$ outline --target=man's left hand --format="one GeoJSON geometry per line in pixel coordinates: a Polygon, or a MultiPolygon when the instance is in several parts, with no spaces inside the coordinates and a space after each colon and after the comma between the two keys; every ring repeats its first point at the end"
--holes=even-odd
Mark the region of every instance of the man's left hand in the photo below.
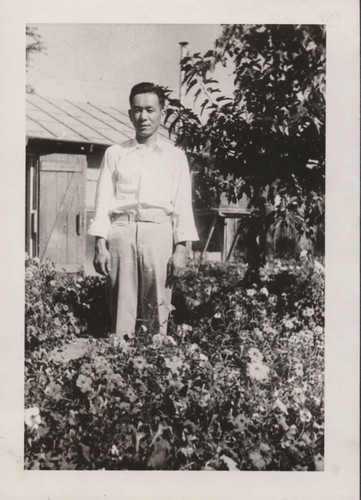
{"type": "Polygon", "coordinates": [[[166,286],[170,286],[172,281],[172,277],[178,277],[182,275],[186,266],[186,248],[185,243],[178,243],[175,248],[174,252],[168,262],[167,267],[167,282],[166,286]]]}

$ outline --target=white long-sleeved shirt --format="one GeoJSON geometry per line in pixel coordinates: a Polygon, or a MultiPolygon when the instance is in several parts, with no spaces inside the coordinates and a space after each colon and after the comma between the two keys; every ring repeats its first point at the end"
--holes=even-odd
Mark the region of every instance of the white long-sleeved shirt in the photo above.
{"type": "Polygon", "coordinates": [[[102,161],[96,193],[94,218],[87,234],[107,238],[112,216],[131,211],[141,211],[145,209],[162,209],[166,214],[172,214],[174,243],[199,240],[194,221],[191,192],[191,181],[187,159],[184,152],[159,137],[150,147],[139,143],[135,139],[127,141],[119,145],[113,145],[106,150],[102,161]]]}

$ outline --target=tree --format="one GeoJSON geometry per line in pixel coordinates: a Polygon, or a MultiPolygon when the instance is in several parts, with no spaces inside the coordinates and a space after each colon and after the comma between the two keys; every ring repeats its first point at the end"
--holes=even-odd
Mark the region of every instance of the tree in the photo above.
{"type": "MultiPolygon", "coordinates": [[[[231,202],[247,195],[252,214],[248,221],[250,233],[261,236],[267,231],[292,231],[315,240],[317,227],[324,225],[325,135],[325,27],[314,25],[224,25],[222,34],[215,42],[214,48],[203,55],[199,53],[184,58],[181,63],[186,87],[200,106],[200,115],[182,106],[178,100],[170,99],[167,115],[171,133],[177,127],[178,143],[190,153],[196,168],[198,181],[219,197],[221,192],[226,192],[231,202]],[[233,65],[234,91],[232,99],[224,96],[212,74],[216,64],[233,65]],[[207,121],[202,120],[202,114],[208,113],[207,121]]],[[[261,260],[256,258],[255,269],[259,266],[261,260]]],[[[202,195],[203,190],[198,185],[198,192],[202,195]]]]}
{"type": "MultiPolygon", "coordinates": [[[[33,54],[41,52],[45,52],[45,46],[40,36],[37,31],[37,28],[32,26],[27,25],[26,28],[26,69],[27,71],[32,60],[33,54]]],[[[27,93],[32,93],[34,90],[30,84],[27,84],[26,89],[27,93]]]]}

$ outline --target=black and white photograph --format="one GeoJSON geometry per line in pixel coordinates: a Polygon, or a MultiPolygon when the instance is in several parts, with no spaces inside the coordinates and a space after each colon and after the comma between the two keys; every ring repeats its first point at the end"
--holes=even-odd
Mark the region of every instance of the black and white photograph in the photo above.
{"type": "Polygon", "coordinates": [[[326,32],[324,25],[55,25],[27,25],[28,86],[27,90],[26,235],[25,467],[30,469],[109,470],[269,470],[322,471],[324,451],[324,267],[326,32]],[[131,47],[141,36],[145,43],[136,47],[137,65],[131,47]]]}
{"type": "MultiPolygon", "coordinates": [[[[359,145],[353,114],[351,131],[337,127],[337,113],[343,98],[347,110],[358,81],[349,80],[349,95],[339,96],[343,60],[334,34],[345,21],[336,1],[335,8],[315,15],[283,16],[218,16],[218,22],[173,16],[172,20],[111,18],[28,16],[22,26],[23,74],[23,141],[22,188],[15,203],[22,208],[17,255],[23,255],[18,281],[23,291],[19,314],[23,330],[15,334],[20,356],[16,365],[17,405],[16,429],[20,483],[36,480],[41,499],[66,497],[40,480],[55,471],[63,478],[87,477],[66,498],[153,498],[162,477],[168,483],[168,495],[159,489],[159,498],[180,498],[181,491],[169,493],[172,477],[188,491],[182,498],[238,498],[242,479],[253,485],[247,498],[276,498],[278,478],[284,477],[282,498],[340,498],[341,484],[349,476],[349,490],[341,500],[354,499],[355,460],[347,455],[359,447],[352,425],[359,419],[354,391],[356,354],[359,348],[354,304],[357,297],[355,244],[357,213],[357,147],[346,149],[347,142],[359,145]],[[128,472],[137,473],[122,492],[116,488],[128,472]],[[113,484],[102,488],[100,479],[111,470],[113,484]],[[355,191],[346,202],[346,188],[353,185],[355,191]],[[268,493],[264,477],[274,484],[268,493]],[[228,483],[230,494],[218,486],[228,483]]],[[[15,486],[4,498],[18,498],[15,486]]],[[[338,116],[345,125],[346,110],[338,116]]],[[[346,46],[357,45],[345,37],[346,46]]]]}

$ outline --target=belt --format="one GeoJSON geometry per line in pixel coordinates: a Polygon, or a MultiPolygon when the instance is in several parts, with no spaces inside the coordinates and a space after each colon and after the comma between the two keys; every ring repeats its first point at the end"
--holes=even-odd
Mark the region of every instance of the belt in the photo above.
{"type": "Polygon", "coordinates": [[[171,215],[166,213],[152,214],[148,214],[145,212],[138,213],[138,212],[132,213],[134,212],[128,212],[120,214],[114,214],[112,217],[112,223],[116,223],[117,221],[140,222],[162,223],[171,221],[171,215]]]}

